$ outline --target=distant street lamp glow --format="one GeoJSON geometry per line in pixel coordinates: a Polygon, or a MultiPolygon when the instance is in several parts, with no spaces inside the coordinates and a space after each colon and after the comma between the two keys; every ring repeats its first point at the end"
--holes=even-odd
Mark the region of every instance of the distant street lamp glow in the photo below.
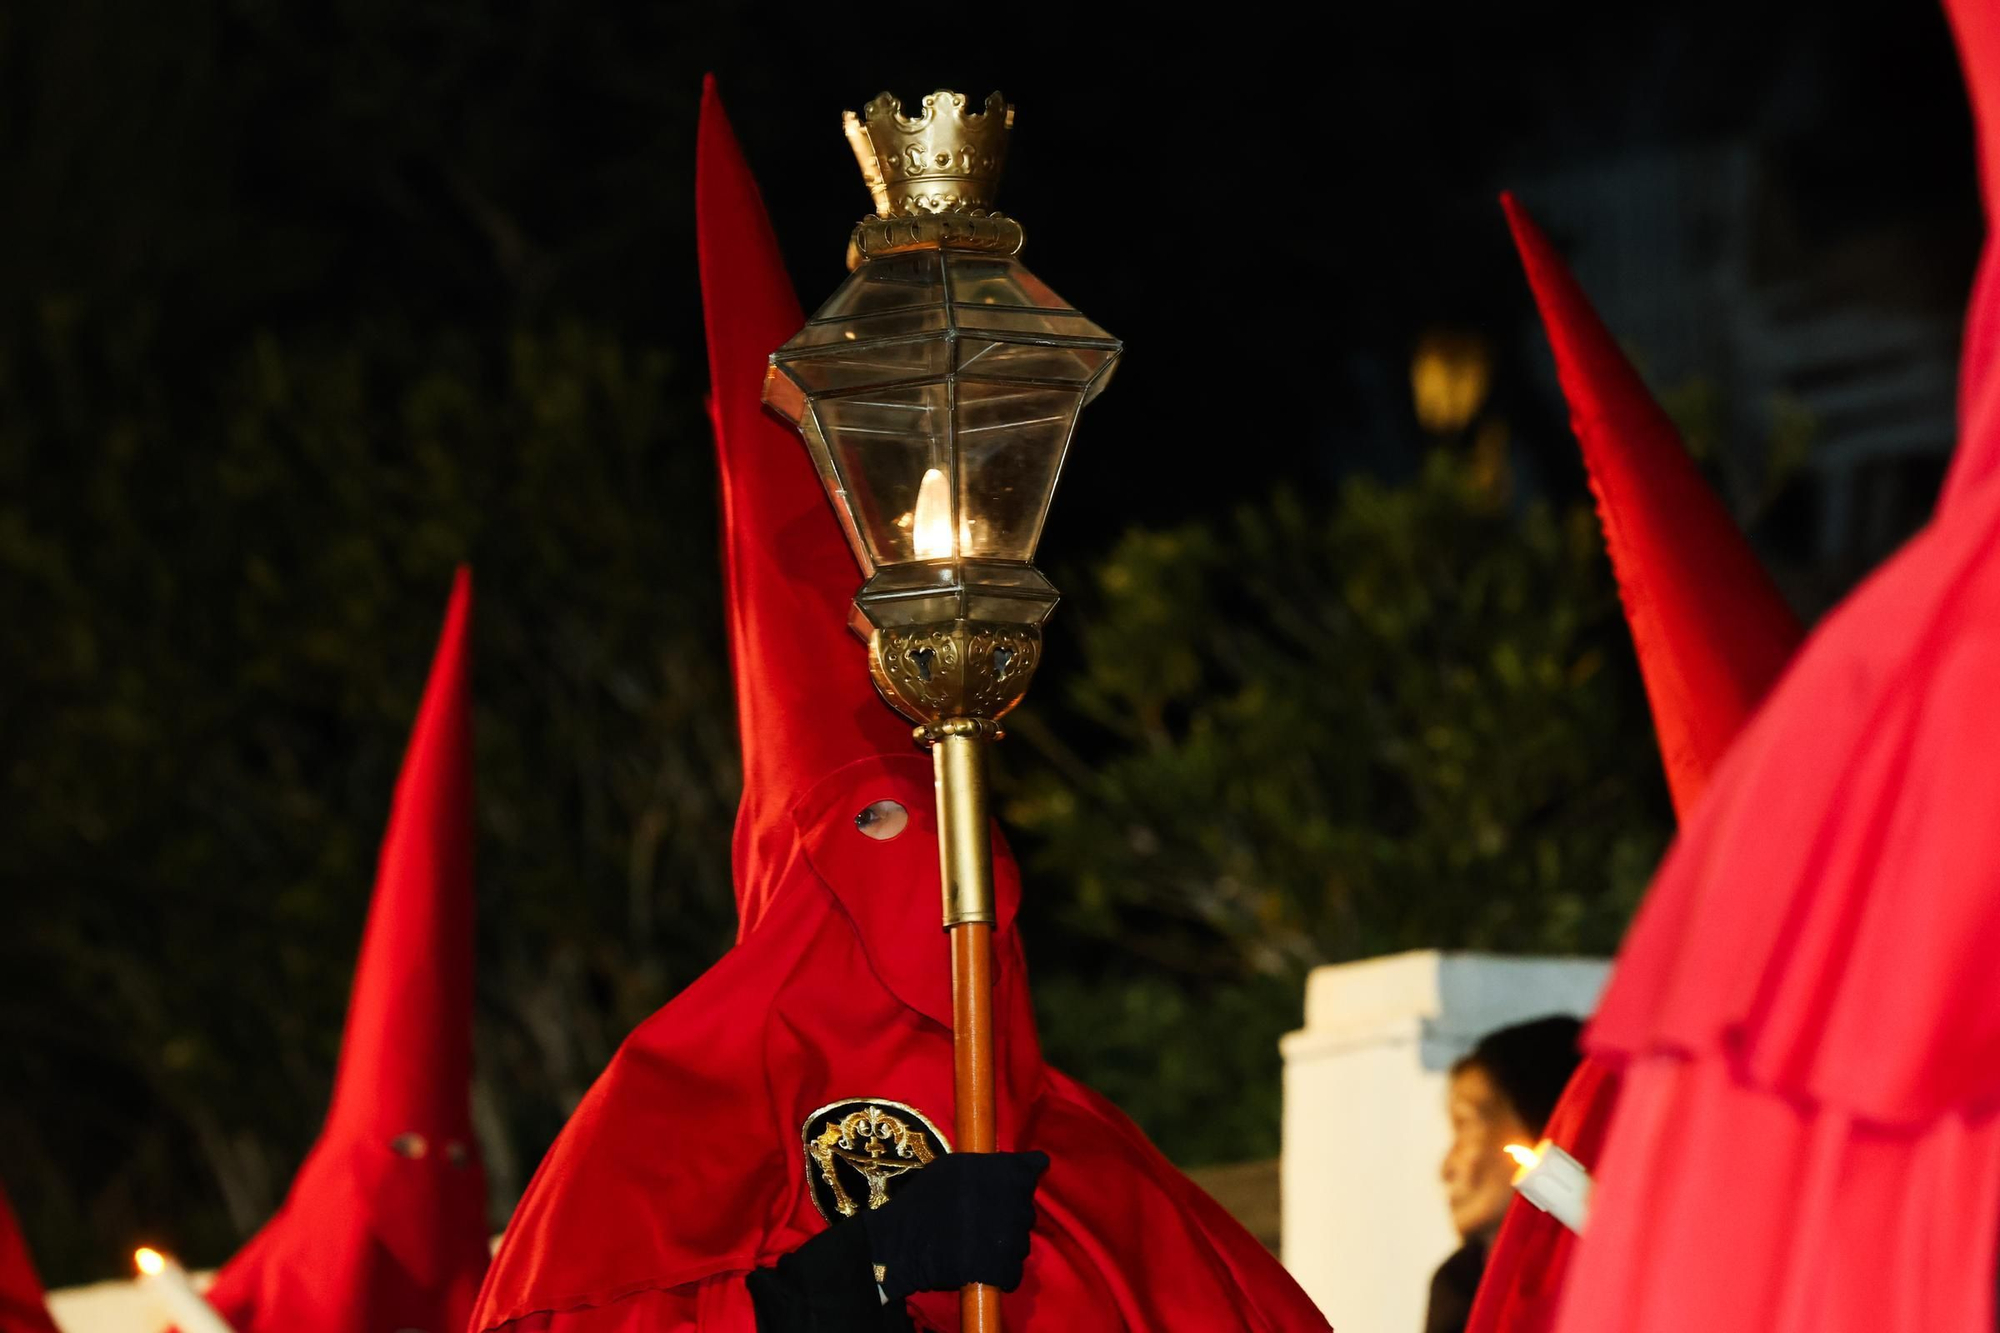
{"type": "Polygon", "coordinates": [[[1433,330],[1421,339],[1412,358],[1411,383],[1416,416],[1422,428],[1435,434],[1452,434],[1469,425],[1484,404],[1491,384],[1491,355],[1484,340],[1477,335],[1433,330]]]}

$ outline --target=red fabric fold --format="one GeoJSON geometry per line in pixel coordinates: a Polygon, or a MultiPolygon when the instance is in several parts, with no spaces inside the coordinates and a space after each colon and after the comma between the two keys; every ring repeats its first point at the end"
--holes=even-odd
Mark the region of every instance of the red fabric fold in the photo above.
{"type": "MultiPolygon", "coordinates": [[[[1996,1227],[2000,1214],[2000,992],[1991,982],[2000,933],[2000,722],[1989,699],[2000,669],[2000,424],[1989,412],[1992,236],[1969,316],[1960,448],[1934,520],[1825,619],[1729,757],[1656,879],[1622,950],[1590,1041],[1594,1054],[1625,1063],[1626,1090],[1611,1124],[1591,1223],[1558,1321],[1561,1333],[1839,1329],[1886,1333],[1987,1333],[1993,1326],[1996,1227]]],[[[2000,48],[1988,0],[1949,4],[1979,122],[1983,178],[1991,190],[2000,48]]]]}
{"type": "Polygon", "coordinates": [[[2000,716],[1985,701],[2000,673],[2000,488],[1987,487],[1917,537],[1830,616],[1721,770],[1715,789],[1663,866],[1623,949],[1591,1038],[1594,1047],[1622,1052],[1722,1053],[1753,1084],[1887,1124],[1920,1125],[1951,1109],[2000,1101],[2000,990],[1988,984],[2000,945],[2000,825],[1985,816],[2000,803],[2000,716]]]}
{"type": "Polygon", "coordinates": [[[4,1193],[0,1191],[0,1333],[59,1333],[47,1308],[44,1290],[17,1220],[4,1193]]]}
{"type": "MultiPolygon", "coordinates": [[[[801,323],[759,197],[711,83],[704,90],[696,201],[726,528],[727,589],[746,777],[734,861],[742,930],[736,947],[631,1035],[551,1149],[511,1222],[472,1326],[521,1333],[622,1333],[754,1328],[740,1276],[802,1243],[825,1226],[808,1195],[801,1129],[813,1110],[844,1099],[899,1101],[946,1128],[954,1122],[948,943],[939,925],[939,857],[932,767],[871,685],[864,647],[846,630],[848,602],[861,580],[802,442],[760,409],[765,360],[801,323]],[[909,822],[894,838],[869,838],[854,817],[880,801],[900,804],[909,822]]],[[[999,1148],[1047,1150],[1053,1162],[1038,1192],[1038,1222],[1024,1283],[1002,1301],[1009,1328],[1321,1330],[1326,1323],[1274,1259],[1161,1157],[1119,1112],[1042,1063],[1015,916],[1020,872],[996,835],[994,966],[999,1148]]],[[[921,1328],[958,1328],[955,1292],[912,1301],[921,1328]]]]}
{"type": "MultiPolygon", "coordinates": [[[[1803,630],[1720,502],[1691,462],[1673,426],[1621,352],[1554,249],[1512,195],[1501,199],[1552,347],[1632,634],[1676,811],[1684,818],[1693,810],[1712,773],[1797,647],[1803,630]]],[[[1467,1333],[1546,1333],[1554,1323],[1577,1238],[1554,1218],[1523,1203],[1510,1207],[1489,1257],[1467,1333]]],[[[1543,1133],[1589,1169],[1596,1168],[1621,1083],[1613,1067],[1587,1055],[1564,1092],[1543,1133]]]]}
{"type": "Polygon", "coordinates": [[[470,1114],[473,986],[472,773],[467,641],[472,593],[469,571],[458,574],[396,792],[356,972],[329,1118],[277,1214],[219,1273],[207,1297],[239,1333],[344,1333],[357,1329],[462,1330],[487,1264],[486,1192],[470,1114]]]}
{"type": "Polygon", "coordinates": [[[1987,1178],[1932,1169],[1961,1146],[1983,1172],[2000,1084],[2000,1001],[1990,981],[2000,938],[2000,832],[1988,815],[2000,797],[2000,727],[1986,701],[2000,668],[2000,486],[1986,485],[1943,514],[1827,619],[1732,756],[1641,908],[1590,1036],[1596,1055],[1635,1062],[1606,1150],[1602,1194],[1560,1329],[1665,1330],[1669,1311],[1729,1306],[1742,1314],[1701,1326],[1720,1330],[1790,1328],[1815,1317],[1818,1290],[1852,1294],[1855,1272],[1870,1272],[1879,1297],[1845,1307],[1829,1328],[1990,1330],[1997,1200],[1987,1178]],[[1768,1270],[1749,1269],[1708,1206],[1721,1193],[1811,1231],[1818,1248],[1790,1250],[1768,1270]],[[1794,1116],[1765,1122],[1765,1142],[1745,1148],[1726,1117],[1666,1121],[1658,1107],[1634,1106],[1640,1077],[1660,1101],[1697,1106],[1765,1106],[1794,1116]],[[1948,1275],[1892,1260],[1913,1255],[1917,1226],[1960,1234],[1977,1262],[1948,1275]],[[1913,1182],[1894,1213],[1880,1213],[1869,1186],[1841,1164],[1865,1146],[1868,1160],[1913,1182]],[[1660,1320],[1633,1323],[1608,1296],[1644,1289],[1660,1320]],[[1652,1190],[1668,1160],[1673,1174],[1700,1178],[1652,1190]],[[1862,1311],[1889,1310],[1890,1322],[1859,1320],[1862,1311]],[[1813,1157],[1805,1144],[1820,1137],[1830,1145],[1813,1157]]]}

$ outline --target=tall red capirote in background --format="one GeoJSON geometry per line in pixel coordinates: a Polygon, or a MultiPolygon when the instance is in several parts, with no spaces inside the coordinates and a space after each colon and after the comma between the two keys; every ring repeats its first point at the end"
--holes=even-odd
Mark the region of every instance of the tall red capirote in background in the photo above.
{"type": "MultiPolygon", "coordinates": [[[[1676,430],[1630,365],[1545,236],[1511,195],[1502,200],[1555,357],[1636,650],[1676,813],[1686,820],[1726,752],[1798,647],[1801,627],[1723,506],[1689,458],[1676,430]]],[[[1552,1330],[1576,1237],[1552,1216],[1519,1201],[1509,1209],[1487,1261],[1467,1333],[1547,1333],[1552,1330]]],[[[1620,1088],[1615,1068],[1586,1056],[1566,1088],[1542,1133],[1589,1169],[1596,1164],[1620,1088]]]]}
{"type": "Polygon", "coordinates": [[[355,976],[329,1118],[277,1214],[219,1273],[207,1297],[238,1333],[352,1333],[355,1329],[458,1333],[465,1325],[487,1264],[486,1189],[471,1126],[470,1093],[473,1058],[473,790],[468,655],[472,591],[470,572],[457,574],[425,692],[399,778],[355,976]]]}

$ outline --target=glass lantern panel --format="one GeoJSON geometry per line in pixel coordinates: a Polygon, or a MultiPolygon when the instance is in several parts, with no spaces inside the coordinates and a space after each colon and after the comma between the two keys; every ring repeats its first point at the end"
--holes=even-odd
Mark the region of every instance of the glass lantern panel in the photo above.
{"type": "Polygon", "coordinates": [[[951,370],[953,344],[944,334],[874,342],[844,342],[804,350],[801,355],[782,350],[776,363],[797,381],[810,396],[856,390],[864,386],[941,378],[951,370]]]}
{"type": "Polygon", "coordinates": [[[821,347],[836,347],[847,344],[933,332],[942,332],[946,326],[946,314],[941,306],[909,308],[856,318],[809,323],[781,349],[786,354],[821,347]]]}
{"type": "Polygon", "coordinates": [[[993,623],[1045,624],[1055,607],[1055,600],[1029,599],[990,595],[974,594],[966,599],[966,616],[974,620],[993,623]]]}
{"type": "Polygon", "coordinates": [[[1099,371],[1112,354],[1108,349],[973,339],[962,335],[958,344],[958,370],[996,378],[1039,380],[1078,385],[1086,383],[1099,371]]]}
{"type": "Polygon", "coordinates": [[[849,319],[916,306],[941,306],[945,303],[939,251],[920,251],[874,259],[857,268],[813,316],[815,322],[849,319]]]}
{"type": "Polygon", "coordinates": [[[1015,258],[945,252],[952,302],[962,306],[1003,306],[1069,310],[1069,305],[1015,258]]]}
{"type": "Polygon", "coordinates": [[[858,528],[858,522],[842,481],[833,467],[831,453],[820,427],[817,415],[808,408],[796,423],[806,445],[822,487],[834,501],[836,513],[840,520],[844,536],[859,563],[866,569],[872,566],[871,554],[858,528]]]}
{"type": "Polygon", "coordinates": [[[1102,340],[1107,346],[1114,343],[1103,329],[1082,315],[1072,311],[1033,309],[996,306],[954,308],[954,324],[964,333],[989,333],[999,336],[1018,335],[1102,340]]]}
{"type": "Polygon", "coordinates": [[[961,375],[958,379],[959,531],[961,553],[970,557],[1025,561],[1031,559],[1082,394],[1077,387],[1043,386],[991,382],[961,375]]]}
{"type": "Polygon", "coordinates": [[[929,624],[955,619],[960,615],[963,601],[956,587],[925,595],[870,602],[862,614],[885,627],[894,627],[929,624]]]}
{"type": "Polygon", "coordinates": [[[942,380],[815,398],[812,405],[855,525],[875,565],[950,555],[953,510],[949,388],[942,380]]]}

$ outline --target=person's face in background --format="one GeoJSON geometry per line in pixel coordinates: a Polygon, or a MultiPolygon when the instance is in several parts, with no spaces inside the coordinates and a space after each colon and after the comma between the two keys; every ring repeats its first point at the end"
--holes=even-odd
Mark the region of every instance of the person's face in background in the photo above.
{"type": "Polygon", "coordinates": [[[1491,1241],[1512,1195],[1511,1180],[1517,1164],[1503,1152],[1507,1143],[1533,1144],[1537,1137],[1493,1083],[1485,1070],[1474,1064],[1454,1072],[1447,1089],[1447,1107],[1453,1139],[1440,1167],[1453,1225],[1463,1238],[1491,1241]]]}

